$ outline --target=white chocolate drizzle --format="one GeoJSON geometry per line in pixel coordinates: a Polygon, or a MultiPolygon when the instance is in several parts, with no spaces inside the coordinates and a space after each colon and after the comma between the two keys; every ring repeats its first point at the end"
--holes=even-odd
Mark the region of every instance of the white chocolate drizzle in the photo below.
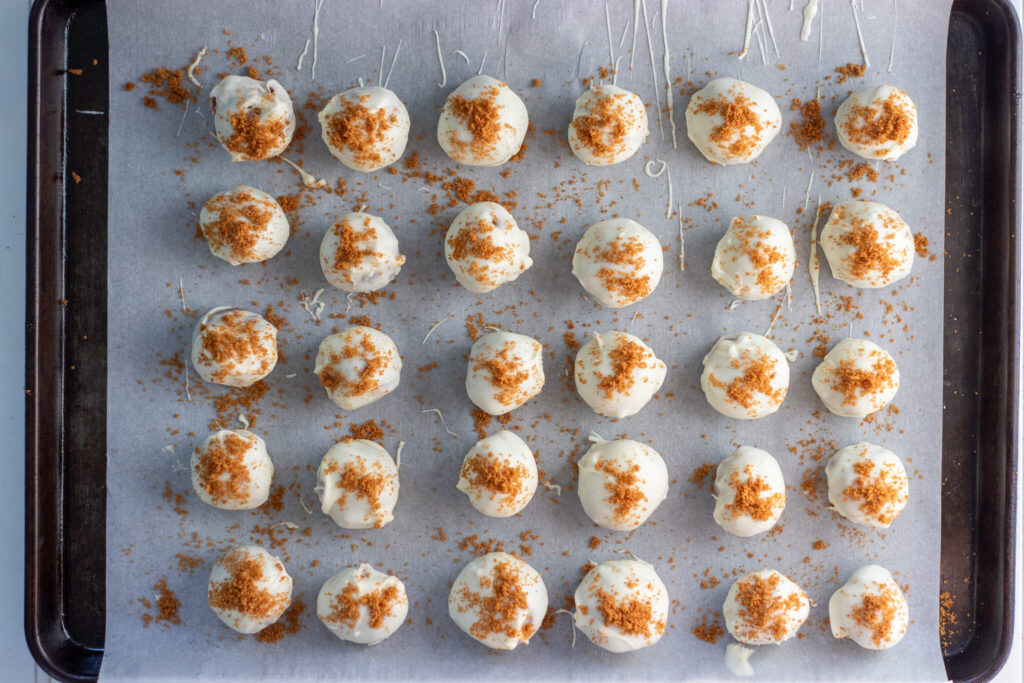
{"type": "Polygon", "coordinates": [[[858,12],[856,6],[856,0],[851,0],[851,9],[853,13],[854,21],[860,48],[865,68],[866,67],[870,67],[870,62],[864,41],[859,20],[858,12]]]}
{"type": "Polygon", "coordinates": [[[743,60],[747,55],[749,51],[750,42],[753,31],[754,19],[754,6],[755,0],[748,0],[748,5],[744,33],[743,47],[741,51],[737,56],[738,60],[743,60]]]}
{"type": "Polygon", "coordinates": [[[800,36],[800,41],[808,41],[812,30],[813,20],[818,12],[818,0],[806,0],[806,3],[802,11],[803,19],[800,36]]]}
{"type": "MultiPolygon", "coordinates": [[[[438,84],[439,88],[444,88],[447,83],[447,76],[440,44],[438,31],[434,30],[437,54],[442,75],[442,80],[438,84]]],[[[482,69],[483,63],[481,63],[481,71],[482,69]]]]}
{"type": "Polygon", "coordinates": [[[674,119],[674,106],[672,82],[670,76],[670,53],[667,35],[666,23],[668,4],[668,0],[661,0],[661,22],[663,41],[663,68],[666,85],[667,112],[671,127],[672,141],[673,150],[677,148],[677,142],[676,127],[674,119]]]}
{"type": "Polygon", "coordinates": [[[195,76],[195,71],[204,55],[207,55],[207,47],[203,46],[197,53],[193,61],[189,66],[187,70],[187,76],[190,81],[202,90],[202,83],[197,80],[195,76]]]}
{"type": "Polygon", "coordinates": [[[444,416],[440,409],[434,408],[421,410],[421,413],[436,413],[445,431],[450,435],[457,438],[458,435],[450,429],[446,423],[444,416]]]}

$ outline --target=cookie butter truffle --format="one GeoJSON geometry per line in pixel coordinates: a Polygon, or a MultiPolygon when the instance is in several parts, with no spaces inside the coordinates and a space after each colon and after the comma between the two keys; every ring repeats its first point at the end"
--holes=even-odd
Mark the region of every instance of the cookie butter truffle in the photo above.
{"type": "Polygon", "coordinates": [[[578,494],[585,512],[597,525],[614,530],[627,531],[637,528],[647,519],[667,496],[669,483],[666,465],[660,454],[645,444],[630,440],[597,440],[577,463],[578,475],[578,494]]]}
{"type": "Polygon", "coordinates": [[[653,292],[659,281],[663,270],[663,257],[660,243],[655,235],[635,221],[625,218],[616,218],[602,221],[588,228],[577,244],[572,263],[572,272],[586,291],[597,299],[601,305],[610,308],[620,308],[639,301],[653,292]]]}
{"type": "Polygon", "coordinates": [[[754,301],[769,298],[785,287],[791,280],[796,264],[796,254],[791,234],[788,227],[777,219],[765,216],[754,215],[732,218],[729,227],[717,245],[711,268],[712,277],[739,299],[754,301]]]}
{"type": "Polygon", "coordinates": [[[779,463],[767,452],[754,447],[740,446],[734,453],[723,461],[717,469],[714,489],[715,507],[713,520],[729,533],[742,537],[748,537],[765,532],[774,527],[784,510],[786,501],[785,484],[779,463]]]}
{"type": "Polygon", "coordinates": [[[569,144],[574,154],[588,165],[606,166],[619,163],[632,157],[645,141],[648,135],[648,127],[646,110],[642,101],[637,95],[611,84],[605,84],[591,87],[576,100],[575,109],[568,133],[569,144]]]}
{"type": "Polygon", "coordinates": [[[402,363],[396,346],[389,336],[373,328],[362,326],[353,326],[326,338],[320,343],[314,371],[328,396],[341,409],[352,410],[374,403],[396,389],[399,385],[402,363]]]}
{"type": "Polygon", "coordinates": [[[877,344],[864,339],[846,338],[835,345],[823,359],[812,375],[812,385],[826,407],[836,415],[862,418],[881,409],[893,399],[899,386],[900,376],[898,368],[893,358],[877,344]]]}
{"type": "Polygon", "coordinates": [[[621,418],[636,414],[647,404],[662,385],[666,374],[666,366],[642,340],[621,330],[596,334],[578,351],[575,361],[575,383],[577,391],[586,403],[597,413],[608,417],[621,418]]]}
{"type": "Polygon", "coordinates": [[[502,430],[477,442],[464,458],[456,488],[467,495],[472,505],[482,514],[492,517],[509,517],[522,511],[534,496],[538,482],[538,474],[534,454],[522,439],[510,431],[502,430]]]}
{"type": "Polygon", "coordinates": [[[390,165],[401,157],[407,145],[410,126],[410,119],[405,106],[393,91],[378,86],[354,88],[333,96],[318,116],[323,140],[332,155],[349,168],[356,171],[372,172],[390,165]]]}
{"type": "Polygon", "coordinates": [[[208,601],[211,608],[220,620],[235,631],[245,634],[256,633],[277,621],[291,604],[293,582],[281,561],[261,547],[253,545],[247,545],[230,550],[219,558],[212,568],[208,584],[208,601]]]}
{"type": "Polygon", "coordinates": [[[853,200],[839,204],[834,208],[822,231],[819,241],[834,277],[856,288],[879,288],[888,286],[910,274],[915,252],[915,241],[910,229],[896,211],[882,204],[861,200],[853,200]]]}
{"type": "Polygon", "coordinates": [[[217,508],[229,510],[247,510],[259,507],[268,499],[274,472],[274,467],[262,438],[248,430],[219,430],[210,434],[201,446],[194,450],[191,460],[191,470],[193,489],[202,501],[217,508]]]}
{"type": "Polygon", "coordinates": [[[213,255],[235,266],[240,264],[261,262],[271,258],[281,251],[287,242],[290,232],[290,226],[282,208],[272,196],[255,188],[245,185],[239,185],[234,188],[215,195],[205,202],[200,213],[200,229],[213,255]]]}
{"type": "Polygon", "coordinates": [[[837,512],[851,521],[877,528],[888,528],[908,502],[908,476],[900,459],[895,453],[866,441],[837,450],[826,466],[829,502],[837,512]]]}
{"type": "Polygon", "coordinates": [[[437,136],[440,146],[453,161],[470,166],[497,166],[503,164],[520,151],[529,123],[526,107],[520,98],[504,83],[486,75],[478,75],[464,82],[447,97],[438,123],[437,136]]]}
{"type": "Polygon", "coordinates": [[[408,611],[408,600],[404,584],[397,577],[383,573],[364,563],[354,568],[347,568],[334,575],[323,584],[317,599],[317,617],[339,639],[363,645],[376,645],[392,635],[405,621],[408,611]]]}
{"type": "Polygon", "coordinates": [[[278,82],[272,79],[265,82],[242,76],[227,75],[211,90],[210,97],[216,135],[220,143],[231,155],[233,161],[258,161],[280,155],[291,142],[296,123],[292,102],[285,88],[278,82]]]}
{"type": "Polygon", "coordinates": [[[548,594],[540,574],[524,561],[505,552],[492,552],[477,558],[466,565],[455,579],[448,600],[449,614],[458,627],[479,642],[493,649],[512,650],[520,644],[528,644],[531,637],[540,627],[547,610],[548,594]]]}
{"type": "Polygon", "coordinates": [[[322,512],[330,516],[337,525],[346,529],[366,529],[383,527],[394,519],[393,510],[397,500],[399,489],[398,469],[390,455],[384,448],[375,442],[363,439],[352,439],[335,444],[327,451],[317,471],[317,492],[320,497],[322,512]]]}
{"type": "Polygon", "coordinates": [[[789,365],[781,350],[770,339],[754,333],[742,332],[722,336],[703,359],[703,372],[701,376],[701,386],[710,405],[721,414],[738,419],[758,419],[775,413],[784,401],[789,388],[789,365]]]}
{"type": "Polygon", "coordinates": [[[445,236],[445,257],[448,265],[461,285],[471,292],[482,293],[488,292],[516,279],[532,265],[529,236],[519,228],[511,214],[502,205],[491,202],[480,202],[472,204],[461,211],[452,222],[445,236]]]}
{"type": "Polygon", "coordinates": [[[589,571],[575,592],[574,601],[575,606],[574,623],[593,643],[610,652],[617,653],[633,651],[655,644],[663,635],[667,624],[669,597],[665,586],[651,565],[635,558],[602,562],[589,571]]]}
{"type": "Polygon", "coordinates": [[[863,648],[875,650],[885,650],[898,644],[905,634],[909,623],[909,609],[904,595],[889,571],[877,565],[868,565],[855,571],[845,584],[832,595],[829,601],[829,621],[833,635],[838,639],[849,638],[863,648]]]}
{"type": "Polygon", "coordinates": [[[686,110],[686,121],[688,137],[707,160],[716,164],[727,165],[751,162],[758,157],[779,132],[781,125],[781,113],[775,101],[769,93],[749,83],[731,78],[719,78],[711,81],[692,96],[686,110]]]}
{"type": "Polygon", "coordinates": [[[320,263],[324,276],[333,287],[348,292],[367,292],[379,290],[395,279],[405,261],[405,256],[400,254],[398,241],[391,229],[380,217],[360,212],[354,212],[345,215],[326,232],[320,246],[320,263]]]}
{"type": "Polygon", "coordinates": [[[545,382],[542,361],[542,345],[528,336],[498,330],[481,336],[473,345],[470,352],[466,382],[467,395],[475,405],[490,415],[502,415],[521,406],[540,392],[545,382]]]}
{"type": "Polygon", "coordinates": [[[847,149],[864,158],[871,159],[896,160],[915,145],[918,137],[918,124],[916,107],[904,91],[889,85],[885,85],[875,88],[853,93],[840,105],[835,118],[835,125],[839,141],[847,149]]]}
{"type": "Polygon", "coordinates": [[[192,363],[200,377],[207,382],[237,387],[248,387],[267,376],[275,367],[277,360],[277,328],[256,313],[232,307],[217,307],[204,314],[194,330],[191,352],[192,363]]]}
{"type": "Polygon", "coordinates": [[[723,615],[728,632],[740,642],[752,645],[779,644],[795,636],[809,614],[809,601],[803,590],[789,578],[774,570],[760,570],[743,575],[731,586],[723,606],[723,615]]]}

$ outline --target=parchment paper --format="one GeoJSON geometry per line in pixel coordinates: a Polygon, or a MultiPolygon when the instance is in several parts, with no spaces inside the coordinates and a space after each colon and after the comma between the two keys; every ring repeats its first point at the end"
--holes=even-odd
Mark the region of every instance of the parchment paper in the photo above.
{"type": "Polygon", "coordinates": [[[766,1],[772,33],[758,3],[749,55],[739,61],[747,4],[741,0],[671,0],[667,23],[677,147],[667,118],[657,116],[652,60],[662,107],[666,106],[661,3],[645,0],[652,56],[642,14],[634,44],[632,2],[328,2],[319,15],[319,39],[295,69],[313,26],[315,2],[166,0],[161,3],[108,0],[112,89],[110,98],[108,592],[104,678],[474,678],[701,679],[729,676],[722,662],[728,635],[709,645],[690,633],[704,615],[712,625],[735,574],[773,566],[801,584],[815,604],[798,640],[758,649],[752,660],[760,678],[943,679],[938,623],[944,111],[944,71],[948,2],[899,2],[868,0],[855,5],[871,67],[864,78],[839,84],[834,67],[862,59],[850,2],[823,0],[809,42],[799,42],[802,2],[766,1]],[[409,149],[427,170],[474,179],[478,188],[517,193],[513,213],[532,240],[533,268],[514,283],[481,297],[456,287],[440,252],[443,231],[462,205],[448,207],[441,186],[385,173],[358,175],[335,162],[319,139],[314,108],[303,112],[314,129],[289,156],[334,185],[340,176],[349,185],[346,195],[315,194],[285,252],[265,264],[233,268],[211,256],[195,234],[197,206],[216,192],[244,182],[281,196],[299,191],[298,177],[282,163],[232,163],[211,136],[207,93],[221,72],[245,72],[225,59],[229,42],[247,49],[251,64],[266,74],[265,54],[300,108],[311,89],[329,95],[377,78],[383,44],[385,73],[402,40],[389,85],[407,104],[414,125],[409,149]],[[838,148],[812,158],[782,134],[754,166],[712,167],[685,138],[685,97],[714,75],[738,76],[770,90],[783,109],[784,129],[799,118],[789,101],[821,95],[830,134],[832,113],[849,90],[890,82],[907,90],[918,106],[922,130],[917,146],[896,164],[873,164],[884,176],[877,184],[855,183],[867,196],[894,206],[941,258],[916,260],[911,280],[880,291],[856,291],[832,279],[822,258],[823,321],[816,323],[807,269],[810,222],[818,200],[835,203],[852,197],[837,162],[854,157],[838,148]],[[584,562],[610,559],[627,550],[653,563],[672,595],[669,629],[656,647],[614,656],[573,635],[566,614],[516,652],[493,653],[460,632],[446,615],[449,584],[474,552],[458,543],[472,534],[523,555],[544,576],[555,609],[576,589],[584,562]],[[255,411],[242,411],[267,443],[285,492],[281,511],[227,512],[204,506],[191,492],[187,460],[214,420],[213,398],[229,391],[201,385],[193,370],[188,401],[182,371],[162,361],[184,354],[197,314],[229,303],[263,312],[269,304],[289,320],[280,333],[283,361],[267,379],[270,389],[255,411]],[[534,336],[546,345],[547,384],[540,397],[515,412],[512,426],[531,444],[549,481],[564,487],[561,495],[543,488],[520,516],[498,521],[478,515],[454,487],[462,457],[477,438],[463,384],[470,339],[465,318],[479,313],[490,324],[534,336]],[[307,607],[299,632],[272,644],[236,636],[206,606],[207,571],[221,551],[240,542],[270,543],[264,528],[276,523],[281,554],[307,607]],[[589,523],[575,494],[572,461],[584,453],[589,431],[646,441],[664,455],[672,478],[671,494],[647,523],[631,534],[608,532],[589,523]],[[316,509],[315,469],[327,447],[370,418],[386,425],[384,444],[391,452],[404,440],[396,521],[382,530],[345,533],[316,509]],[[524,160],[498,169],[458,168],[444,157],[435,140],[437,112],[449,90],[476,73],[483,58],[483,71],[506,81],[525,98],[534,127],[524,160]],[[567,373],[566,320],[582,342],[591,331],[620,328],[645,338],[670,368],[664,388],[638,416],[616,422],[597,416],[577,398],[567,373]],[[856,529],[801,492],[801,478],[838,448],[867,438],[903,455],[912,478],[910,504],[888,532],[856,529]],[[702,356],[723,332],[764,331],[778,309],[772,336],[784,350],[797,350],[789,396],[776,416],[748,423],[730,420],[712,411],[698,387],[702,356]],[[586,296],[569,271],[574,244],[587,225],[614,214],[634,217],[658,235],[666,249],[666,272],[653,296],[623,311],[604,310],[586,296]],[[795,228],[799,258],[790,311],[779,299],[727,308],[732,298],[709,276],[711,254],[731,215],[775,215],[795,228]],[[779,459],[790,490],[780,532],[750,539],[732,538],[713,523],[711,492],[688,481],[695,467],[727,457],[738,443],[764,447],[779,459]],[[397,342],[405,364],[401,388],[377,404],[340,416],[311,373],[319,340],[357,315],[367,315],[397,342]],[[610,49],[618,59],[617,84],[639,93],[650,106],[651,137],[636,158],[610,169],[587,169],[570,154],[563,137],[583,80],[611,64],[610,49]],[[892,411],[866,422],[828,415],[809,386],[818,331],[834,343],[851,332],[878,341],[896,357],[904,378],[892,411]],[[318,243],[331,221],[362,203],[393,226],[408,261],[385,299],[365,307],[328,288],[317,265],[318,243]],[[380,646],[364,648],[337,641],[315,618],[315,597],[324,580],[342,568],[364,561],[402,577],[411,599],[410,622],[380,646]],[[828,598],[853,570],[871,561],[887,566],[907,589],[913,623],[897,649],[877,654],[831,637],[826,624],[828,598]],[[121,85],[159,66],[182,67],[205,45],[203,90],[188,111],[159,99],[156,111],[141,105],[146,86],[127,93],[121,85]],[[180,624],[142,623],[161,577],[181,602],[180,624]],[[299,306],[299,297],[326,287],[322,326],[299,306]],[[666,159],[672,181],[672,217],[667,219],[668,173],[652,180],[643,171],[647,159],[666,159]],[[679,209],[687,222],[685,272],[677,270],[679,209]],[[178,553],[204,561],[191,572],[179,564],[178,553]],[[448,83],[441,82],[434,30],[443,56],[448,83]],[[429,408],[443,411],[451,437],[429,408]],[[179,277],[189,314],[182,314],[179,277]],[[436,195],[442,209],[427,212],[436,195]]]}

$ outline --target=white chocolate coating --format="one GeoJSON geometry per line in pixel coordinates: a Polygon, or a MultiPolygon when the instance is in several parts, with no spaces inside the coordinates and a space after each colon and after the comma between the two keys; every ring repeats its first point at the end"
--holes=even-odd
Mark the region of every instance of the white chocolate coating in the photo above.
{"type": "Polygon", "coordinates": [[[661,278],[663,267],[663,257],[661,245],[656,236],[634,220],[624,218],[615,218],[598,222],[587,229],[577,244],[572,261],[573,273],[585,290],[603,306],[610,308],[620,308],[639,301],[653,292],[661,278]]]}
{"type": "Polygon", "coordinates": [[[866,442],[862,442],[839,449],[828,462],[825,471],[828,483],[828,498],[830,503],[839,514],[853,522],[877,528],[888,528],[907,504],[909,497],[909,480],[902,461],[896,454],[882,447],[866,442]]]}
{"type": "Polygon", "coordinates": [[[732,218],[729,227],[717,245],[711,268],[712,277],[739,299],[754,301],[766,299],[783,289],[792,278],[796,265],[796,254],[792,237],[789,228],[780,220],[768,216],[753,215],[732,218]]]}
{"type": "Polygon", "coordinates": [[[399,488],[398,468],[390,455],[380,444],[364,439],[351,439],[337,443],[326,452],[317,472],[317,492],[320,498],[322,512],[330,516],[337,525],[346,529],[366,529],[383,527],[394,519],[393,510],[398,498],[399,488]]]}
{"type": "Polygon", "coordinates": [[[531,637],[540,628],[548,607],[548,594],[541,575],[524,561],[505,552],[492,552],[474,559],[463,568],[454,581],[448,600],[449,615],[459,628],[479,642],[493,649],[512,650],[520,644],[528,644],[531,637]]]}
{"type": "Polygon", "coordinates": [[[465,81],[448,96],[438,122],[437,135],[438,143],[449,158],[458,163],[471,166],[499,166],[519,152],[526,135],[529,123],[527,110],[522,100],[504,83],[486,75],[477,75],[465,81]]]}
{"type": "Polygon", "coordinates": [[[918,122],[916,106],[904,91],[889,85],[852,93],[840,106],[836,113],[835,124],[838,138],[843,147],[866,159],[896,160],[915,145],[918,137],[918,122]]]}
{"type": "Polygon", "coordinates": [[[576,100],[573,118],[568,130],[568,142],[574,154],[588,165],[607,166],[619,163],[632,157],[646,141],[649,132],[646,111],[642,100],[634,93],[610,84],[592,86],[576,100]]]}
{"type": "Polygon", "coordinates": [[[195,449],[191,458],[191,479],[196,495],[204,502],[216,508],[228,510],[245,510],[258,508],[268,499],[275,469],[262,438],[248,430],[219,430],[210,434],[201,446],[195,449]]]}
{"type": "Polygon", "coordinates": [[[909,227],[896,211],[882,204],[870,201],[852,200],[837,205],[832,211],[821,233],[819,241],[834,278],[858,288],[879,288],[888,286],[910,274],[915,254],[915,239],[909,227]]]}
{"type": "Polygon", "coordinates": [[[669,598],[666,588],[651,564],[635,559],[608,560],[592,568],[586,575],[575,592],[574,624],[595,644],[610,652],[617,653],[629,652],[653,645],[662,637],[667,625],[669,598]],[[617,616],[628,615],[629,622],[625,623],[617,616]],[[647,616],[646,622],[633,618],[641,615],[647,616]]]}
{"type": "Polygon", "coordinates": [[[383,573],[365,563],[358,566],[344,569],[327,580],[321,588],[317,598],[317,616],[327,629],[340,639],[363,645],[376,645],[392,635],[405,621],[408,611],[408,599],[403,582],[394,576],[383,573]]]}
{"type": "Polygon", "coordinates": [[[235,266],[245,263],[255,263],[270,259],[282,250],[290,236],[290,226],[284,211],[273,196],[247,185],[238,185],[232,189],[216,194],[206,201],[201,209],[199,222],[201,231],[213,255],[235,266]]]}
{"type": "Polygon", "coordinates": [[[862,418],[883,408],[893,399],[898,389],[900,378],[899,370],[893,358],[877,344],[864,339],[846,338],[835,345],[816,368],[812,376],[812,385],[826,407],[836,415],[862,418]]]}
{"type": "Polygon", "coordinates": [[[790,375],[788,362],[780,349],[771,340],[755,333],[741,332],[722,336],[703,359],[703,372],[701,376],[701,386],[710,405],[721,414],[731,418],[748,420],[761,418],[775,413],[782,404],[788,391],[790,375]]]}
{"type": "Polygon", "coordinates": [[[242,634],[253,634],[276,622],[290,605],[293,583],[282,562],[259,545],[238,546],[218,558],[211,571],[208,586],[208,600],[211,608],[220,620],[229,627],[242,634]]]}
{"type": "Polygon", "coordinates": [[[585,402],[597,413],[607,417],[620,418],[634,415],[644,407],[661,387],[666,375],[666,366],[642,340],[625,332],[614,330],[603,333],[597,333],[581,347],[575,359],[574,372],[576,389],[585,402]]]}
{"type": "Polygon", "coordinates": [[[348,292],[369,292],[381,289],[395,279],[406,259],[399,252],[398,240],[389,226],[380,217],[360,212],[353,212],[345,215],[331,226],[322,239],[319,254],[321,268],[325,278],[335,288],[348,292]]]}
{"type": "Polygon", "coordinates": [[[379,86],[367,86],[354,88],[333,96],[318,114],[322,139],[332,155],[350,169],[363,172],[372,172],[393,164],[404,152],[408,141],[410,120],[406,107],[393,91],[379,86]]]}
{"type": "Polygon", "coordinates": [[[633,530],[645,522],[667,496],[669,485],[668,473],[663,457],[649,446],[632,440],[601,440],[593,444],[578,462],[578,494],[585,512],[596,524],[606,528],[622,531],[633,530]]]}
{"type": "Polygon", "coordinates": [[[319,347],[314,371],[330,399],[342,410],[353,410],[374,403],[396,389],[399,385],[402,362],[396,346],[389,336],[373,328],[362,326],[354,326],[324,338],[319,347]]]}
{"type": "Polygon", "coordinates": [[[867,565],[855,571],[841,588],[834,592],[829,601],[829,622],[834,637],[851,639],[861,647],[873,650],[885,650],[898,644],[905,634],[909,624],[909,609],[902,591],[888,570],[878,565],[867,565]]]}
{"type": "Polygon", "coordinates": [[[460,212],[452,222],[445,236],[445,257],[449,267],[460,284],[473,293],[486,293],[515,280],[532,266],[529,235],[519,228],[511,214],[502,205],[491,202],[478,202],[468,206],[460,212]]]}
{"type": "Polygon", "coordinates": [[[742,537],[749,537],[768,531],[774,527],[784,510],[786,501],[785,484],[780,466],[774,457],[764,450],[747,446],[739,446],[734,453],[720,463],[717,469],[714,489],[715,507],[713,515],[715,522],[731,534],[742,537]]]}
{"type": "Polygon", "coordinates": [[[290,96],[280,83],[272,79],[265,82],[242,76],[227,75],[210,92],[211,108],[213,112],[215,132],[220,143],[231,155],[232,161],[258,161],[280,155],[290,143],[296,126],[296,121],[290,96]]]}
{"type": "Polygon", "coordinates": [[[510,517],[522,511],[534,496],[538,482],[538,474],[534,455],[525,442],[517,435],[507,430],[502,430],[477,442],[464,458],[456,488],[466,494],[474,508],[488,517],[510,517]]]}
{"type": "Polygon", "coordinates": [[[192,364],[203,381],[235,387],[248,387],[267,376],[274,368],[278,359],[276,338],[278,329],[256,313],[238,308],[224,306],[212,309],[201,317],[194,331],[191,352],[192,364]]]}
{"type": "Polygon", "coordinates": [[[542,345],[531,337],[499,330],[485,334],[478,338],[471,348],[467,371],[466,388],[470,400],[478,407],[490,415],[499,416],[516,409],[542,391],[545,379],[542,362],[542,345]]]}
{"type": "Polygon", "coordinates": [[[724,603],[722,612],[728,632],[738,641],[751,645],[779,644],[793,637],[808,617],[810,603],[804,591],[788,577],[774,570],[760,570],[743,575],[731,586],[724,603]],[[750,606],[756,607],[751,615],[750,606]]]}
{"type": "Polygon", "coordinates": [[[747,163],[757,158],[777,135],[781,127],[781,113],[773,97],[767,92],[749,83],[731,78],[718,78],[710,81],[707,85],[692,96],[686,110],[686,123],[688,137],[707,160],[715,164],[727,165],[747,163]],[[731,118],[742,118],[742,125],[728,124],[724,114],[728,110],[731,118]]]}

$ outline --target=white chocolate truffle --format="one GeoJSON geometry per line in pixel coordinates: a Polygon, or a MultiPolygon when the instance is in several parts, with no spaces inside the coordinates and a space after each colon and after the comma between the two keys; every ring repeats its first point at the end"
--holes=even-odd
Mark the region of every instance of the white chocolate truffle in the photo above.
{"type": "Polygon", "coordinates": [[[915,239],[909,227],[896,211],[880,203],[861,200],[852,200],[837,205],[832,211],[821,233],[819,241],[834,277],[856,288],[879,288],[888,286],[910,274],[915,254],[915,239]]]}
{"type": "Polygon", "coordinates": [[[836,415],[862,418],[884,408],[894,397],[898,389],[900,378],[899,370],[892,356],[876,344],[864,339],[846,338],[835,345],[825,356],[812,375],[812,385],[826,407],[836,415]]]}
{"type": "Polygon", "coordinates": [[[786,501],[785,484],[781,469],[776,459],[764,450],[747,446],[741,446],[718,466],[714,487],[715,508],[713,514],[715,522],[731,534],[741,537],[749,537],[768,531],[774,527],[784,510],[786,501]]]}
{"type": "Polygon", "coordinates": [[[526,644],[541,626],[548,607],[548,594],[541,575],[527,563],[515,556],[502,552],[492,552],[477,558],[466,565],[455,579],[448,599],[449,615],[459,628],[479,642],[493,649],[512,650],[520,644],[526,644]]]}
{"type": "Polygon", "coordinates": [[[360,212],[351,212],[333,224],[323,237],[319,254],[322,271],[328,282],[335,288],[348,292],[369,292],[381,289],[395,279],[405,261],[405,256],[400,254],[398,241],[391,229],[380,217],[360,212]]]}
{"type": "Polygon", "coordinates": [[[322,512],[330,516],[337,525],[346,529],[366,529],[383,527],[394,519],[393,510],[398,498],[399,488],[398,468],[390,455],[380,444],[364,439],[351,439],[337,443],[327,451],[317,471],[317,492],[320,498],[322,512]]]}
{"type": "Polygon", "coordinates": [[[531,450],[519,436],[507,430],[502,430],[477,442],[464,458],[456,488],[467,495],[471,503],[479,512],[490,517],[510,517],[522,511],[534,496],[539,481],[535,458],[531,450]]]}
{"type": "Polygon", "coordinates": [[[461,211],[452,222],[445,236],[445,257],[449,267],[460,284],[473,293],[486,293],[515,280],[532,266],[529,235],[519,228],[511,214],[502,205],[491,202],[479,202],[470,205],[461,211]]]}
{"type": "Polygon", "coordinates": [[[523,101],[504,83],[486,75],[478,75],[464,82],[448,96],[438,122],[437,137],[440,146],[450,159],[458,163],[471,166],[499,166],[519,152],[526,135],[529,123],[527,111],[523,101]]]}
{"type": "Polygon", "coordinates": [[[255,263],[270,259],[283,249],[290,234],[290,226],[283,210],[274,197],[255,188],[245,185],[239,185],[234,188],[217,194],[206,201],[201,209],[199,223],[201,231],[213,255],[235,266],[245,263],[255,263]]]}
{"type": "Polygon", "coordinates": [[[849,638],[863,648],[874,650],[885,650],[898,644],[905,634],[909,624],[909,609],[903,593],[889,571],[877,565],[867,565],[854,572],[845,584],[832,595],[829,601],[829,621],[833,636],[839,639],[849,638]]]}
{"type": "Polygon", "coordinates": [[[574,154],[588,165],[607,166],[619,163],[632,157],[646,141],[648,134],[648,125],[646,111],[643,101],[634,93],[610,84],[592,86],[576,100],[575,109],[568,131],[568,142],[574,154]]]}
{"type": "Polygon", "coordinates": [[[280,155],[291,142],[296,123],[292,102],[286,89],[278,82],[272,79],[265,82],[242,76],[227,75],[210,91],[210,97],[216,135],[220,143],[230,154],[233,161],[258,161],[280,155]]]}
{"type": "Polygon", "coordinates": [[[317,598],[317,617],[339,639],[363,645],[376,645],[392,635],[405,621],[408,611],[408,599],[403,582],[394,576],[383,573],[364,563],[354,568],[346,568],[328,579],[321,588],[317,598]]]}
{"type": "Polygon", "coordinates": [[[194,331],[191,352],[191,361],[199,376],[207,382],[237,387],[248,387],[266,377],[274,368],[277,362],[277,328],[254,312],[232,307],[217,307],[209,311],[201,317],[194,331]]]}
{"type": "Polygon", "coordinates": [[[410,120],[406,107],[393,91],[379,86],[368,86],[354,88],[333,96],[318,114],[322,138],[332,155],[350,169],[365,172],[372,172],[390,165],[401,157],[407,145],[410,126],[410,120]]]}
{"type": "Polygon", "coordinates": [[[663,267],[663,257],[661,245],[656,236],[634,220],[623,218],[613,218],[596,223],[587,229],[577,244],[572,262],[573,274],[588,293],[597,299],[601,305],[610,308],[620,308],[639,301],[653,292],[661,278],[663,267]]]}
{"type": "Polygon", "coordinates": [[[853,522],[877,528],[888,528],[909,501],[908,477],[902,462],[895,453],[879,446],[864,442],[838,449],[829,461],[825,470],[828,483],[828,498],[830,503],[839,514],[853,522]]]}
{"type": "Polygon", "coordinates": [[[194,449],[191,459],[191,479],[196,495],[204,502],[216,508],[228,510],[246,510],[260,507],[269,497],[272,480],[275,471],[264,441],[261,437],[247,430],[219,430],[210,434],[199,448],[194,449]]]}
{"type": "Polygon", "coordinates": [[[722,612],[728,632],[738,641],[751,645],[779,644],[793,637],[808,617],[810,603],[804,591],[788,577],[774,570],[760,570],[743,575],[731,586],[724,603],[722,612]]]}
{"type": "Polygon", "coordinates": [[[767,92],[749,83],[731,78],[718,78],[711,81],[692,96],[686,110],[686,123],[688,137],[707,160],[715,164],[726,165],[747,163],[757,158],[781,130],[781,113],[773,97],[767,92]]]}
{"type": "Polygon", "coordinates": [[[782,404],[788,391],[790,375],[788,362],[779,347],[765,337],[755,333],[742,332],[722,336],[703,359],[703,372],[701,376],[701,386],[710,405],[721,414],[731,418],[748,420],[765,417],[776,412],[782,404]]]}
{"type": "Polygon", "coordinates": [[[916,106],[904,91],[889,85],[852,93],[840,106],[835,117],[835,126],[840,143],[847,149],[866,159],[896,160],[915,145],[918,137],[918,123],[916,106]]]}
{"type": "Polygon", "coordinates": [[[486,413],[496,416],[505,414],[519,407],[539,393],[543,387],[545,379],[542,362],[542,345],[530,337],[520,334],[501,331],[494,331],[479,337],[471,348],[466,381],[466,390],[471,401],[486,413]]]}
{"type": "Polygon", "coordinates": [[[577,462],[578,476],[578,494],[585,512],[597,525],[614,530],[629,531],[641,526],[667,496],[669,484],[667,468],[661,455],[649,446],[632,440],[597,440],[577,462]]]}
{"type": "Polygon", "coordinates": [[[788,227],[780,220],[765,216],[754,215],[732,218],[729,227],[717,245],[711,268],[712,277],[739,299],[755,301],[769,298],[784,288],[791,281],[796,265],[796,254],[792,237],[788,227]]]}
{"type": "Polygon", "coordinates": [[[603,333],[596,333],[578,352],[575,361],[575,383],[577,391],[583,399],[595,412],[606,417],[619,418],[634,415],[644,407],[661,387],[666,375],[666,366],[642,340],[625,332],[615,330],[603,333]]]}
{"type": "Polygon", "coordinates": [[[665,586],[650,563],[634,559],[606,561],[592,568],[586,575],[575,592],[574,624],[595,644],[609,652],[620,653],[633,651],[653,645],[662,637],[667,625],[669,597],[665,586]]]}
{"type": "Polygon", "coordinates": [[[374,403],[398,388],[402,366],[401,358],[392,338],[373,328],[362,326],[354,326],[324,338],[319,347],[314,371],[330,399],[342,410],[353,410],[374,403]]]}
{"type": "Polygon", "coordinates": [[[235,631],[244,634],[253,634],[276,622],[291,604],[293,583],[282,562],[260,546],[246,545],[229,550],[218,559],[211,570],[208,586],[208,601],[211,608],[220,620],[235,631]]]}

